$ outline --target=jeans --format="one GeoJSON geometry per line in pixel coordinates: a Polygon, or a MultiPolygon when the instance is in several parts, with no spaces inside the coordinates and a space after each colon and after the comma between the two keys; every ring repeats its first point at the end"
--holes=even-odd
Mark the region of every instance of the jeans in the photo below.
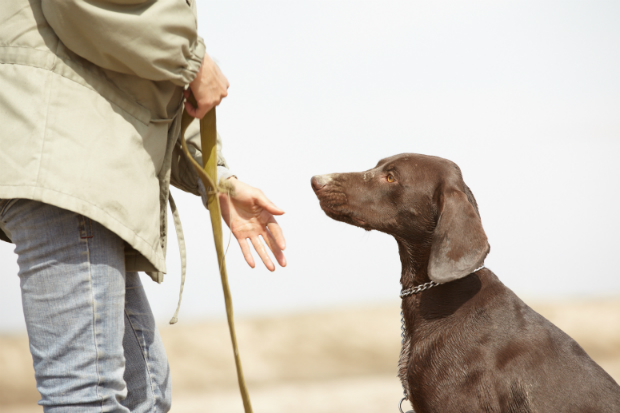
{"type": "Polygon", "coordinates": [[[81,215],[43,203],[20,199],[0,199],[0,225],[16,246],[23,307],[38,390],[41,395],[40,403],[46,413],[135,412],[168,412],[171,402],[171,385],[169,368],[164,348],[138,274],[124,271],[124,243],[118,236],[97,223],[81,215]]]}

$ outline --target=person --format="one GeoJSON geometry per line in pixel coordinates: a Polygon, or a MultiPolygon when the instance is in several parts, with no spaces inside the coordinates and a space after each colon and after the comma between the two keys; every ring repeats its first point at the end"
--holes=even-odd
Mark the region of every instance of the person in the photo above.
{"type": "MultiPolygon", "coordinates": [[[[162,343],[137,271],[147,272],[156,283],[164,281],[168,206],[170,184],[198,196],[202,188],[179,142],[182,109],[199,119],[227,95],[228,81],[205,51],[204,41],[197,35],[195,0],[99,0],[91,3],[78,0],[12,0],[0,9],[0,238],[15,243],[24,312],[37,385],[45,413],[96,412],[165,412],[171,408],[171,385],[169,369],[162,343]],[[190,89],[196,98],[196,107],[184,101],[190,89]]],[[[283,213],[261,191],[235,179],[218,150],[218,177],[234,188],[234,195],[221,195],[223,217],[238,240],[248,265],[255,267],[248,238],[267,268],[275,270],[261,236],[281,267],[286,265],[284,236],[274,217],[283,213]]],[[[200,141],[195,133],[187,139],[193,157],[201,163],[200,141]]]]}

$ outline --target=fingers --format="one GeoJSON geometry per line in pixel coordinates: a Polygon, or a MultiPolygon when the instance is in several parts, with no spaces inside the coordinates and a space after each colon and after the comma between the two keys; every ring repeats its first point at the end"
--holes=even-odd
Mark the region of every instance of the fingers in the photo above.
{"type": "Polygon", "coordinates": [[[244,257],[246,261],[251,268],[255,268],[255,262],[253,256],[252,256],[250,248],[247,242],[247,239],[238,239],[238,242],[242,251],[244,257]]]}
{"type": "MultiPolygon", "coordinates": [[[[202,99],[197,101],[197,107],[192,105],[189,101],[186,100],[184,103],[185,108],[190,116],[201,119],[214,107],[218,105],[221,101],[221,99],[211,100],[202,98],[202,99]]],[[[190,90],[185,90],[183,93],[186,99],[188,100],[190,95],[190,90]]]]}
{"type": "MultiPolygon", "coordinates": [[[[249,239],[261,259],[268,270],[275,271],[275,266],[269,257],[260,237],[256,236],[256,237],[246,239],[238,239],[238,242],[241,248],[243,256],[250,267],[255,269],[255,261],[251,252],[251,249],[248,244],[248,239],[249,239]]],[[[268,245],[278,263],[281,267],[285,267],[287,264],[286,259],[282,251],[278,246],[272,235],[267,232],[261,237],[268,245]]]]}
{"type": "Polygon", "coordinates": [[[198,107],[196,108],[186,101],[185,102],[185,107],[190,115],[193,117],[201,119],[213,108],[221,103],[222,98],[227,96],[227,93],[220,98],[212,100],[206,99],[201,100],[197,101],[198,107]]]}
{"type": "MultiPolygon", "coordinates": [[[[267,243],[267,244],[274,256],[276,260],[281,267],[286,267],[287,264],[286,259],[282,251],[282,249],[274,237],[268,229],[263,237],[267,243]]],[[[275,226],[277,227],[277,223],[275,226]]]]}
{"type": "Polygon", "coordinates": [[[186,111],[187,111],[189,115],[195,118],[198,117],[197,114],[196,108],[189,103],[190,102],[185,101],[184,103],[186,111]]]}
{"type": "Polygon", "coordinates": [[[275,266],[269,257],[263,244],[258,236],[256,236],[249,239],[252,243],[252,244],[259,255],[264,264],[269,271],[275,271],[275,266]]]}
{"type": "Polygon", "coordinates": [[[228,96],[225,94],[220,97],[214,98],[213,99],[209,97],[197,101],[198,105],[196,112],[196,117],[202,119],[213,107],[218,106],[221,102],[223,97],[228,96]]]}
{"type": "Polygon", "coordinates": [[[191,116],[195,118],[202,119],[215,105],[201,105],[200,101],[197,108],[194,107],[186,101],[185,103],[185,107],[187,111],[191,116]]]}
{"type": "Polygon", "coordinates": [[[284,236],[281,228],[273,216],[271,216],[267,224],[267,228],[269,232],[271,237],[275,240],[275,242],[279,249],[283,250],[286,248],[286,244],[284,236]]]}

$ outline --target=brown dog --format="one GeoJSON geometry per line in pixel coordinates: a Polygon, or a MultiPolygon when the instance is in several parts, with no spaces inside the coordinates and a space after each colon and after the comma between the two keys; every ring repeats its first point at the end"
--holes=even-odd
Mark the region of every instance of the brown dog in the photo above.
{"type": "Polygon", "coordinates": [[[476,413],[480,412],[525,413],[605,413],[620,412],[620,387],[604,370],[593,361],[575,341],[524,303],[488,269],[479,269],[490,249],[480,218],[475,198],[464,182],[458,165],[441,158],[415,154],[402,154],[381,160],[376,167],[365,172],[314,176],[311,182],[322,208],[329,217],[369,230],[377,230],[393,235],[397,242],[402,265],[401,284],[405,291],[432,281],[440,284],[404,297],[402,304],[406,329],[399,364],[399,374],[409,400],[417,413],[476,413]]]}

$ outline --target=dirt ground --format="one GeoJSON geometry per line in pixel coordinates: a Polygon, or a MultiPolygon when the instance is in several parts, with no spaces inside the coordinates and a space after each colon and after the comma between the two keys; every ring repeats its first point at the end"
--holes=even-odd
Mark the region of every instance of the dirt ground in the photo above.
{"type": "MultiPolygon", "coordinates": [[[[241,356],[255,412],[281,413],[293,411],[300,413],[333,413],[347,411],[362,413],[395,411],[402,392],[399,381],[395,376],[400,343],[400,317],[398,306],[355,308],[318,313],[271,318],[237,320],[237,327],[241,356]]],[[[173,413],[202,413],[206,411],[230,413],[243,411],[236,383],[234,363],[225,321],[188,324],[181,321],[178,325],[160,327],[168,353],[173,377],[173,413]]],[[[534,302],[532,306],[578,341],[585,349],[616,381],[620,381],[620,298],[584,301],[534,302]]],[[[34,413],[43,411],[36,403],[38,396],[35,387],[31,360],[26,336],[0,336],[0,411],[7,413],[34,413]]]]}

